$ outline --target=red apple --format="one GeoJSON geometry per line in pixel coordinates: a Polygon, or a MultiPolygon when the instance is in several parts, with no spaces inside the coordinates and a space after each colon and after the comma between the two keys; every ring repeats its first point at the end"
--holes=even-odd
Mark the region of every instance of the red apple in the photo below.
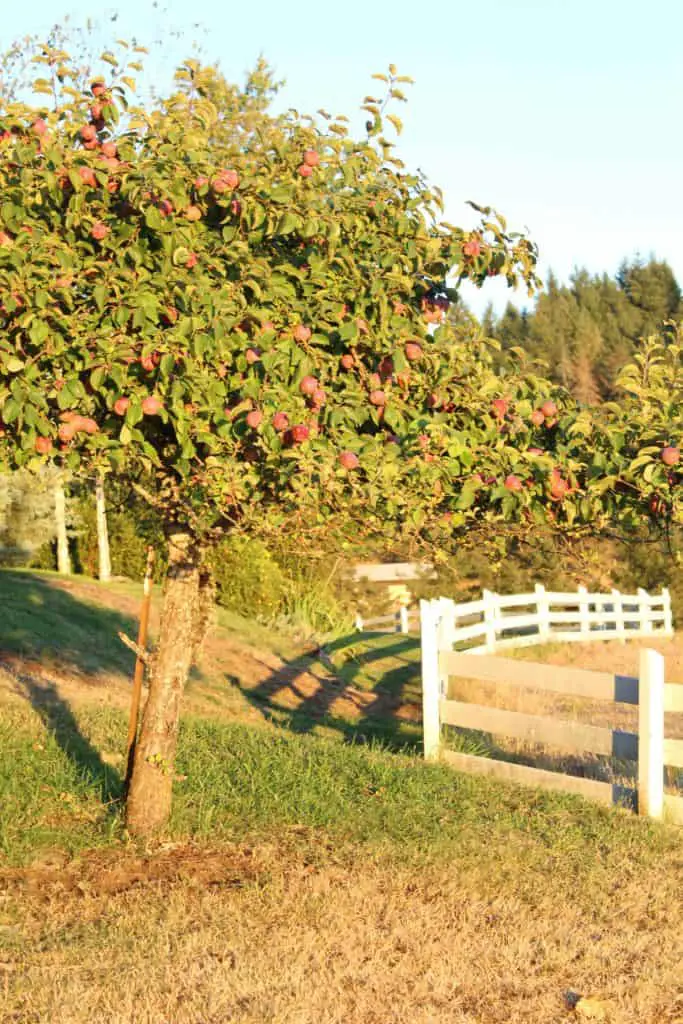
{"type": "Polygon", "coordinates": [[[113,408],[114,412],[120,416],[124,416],[130,404],[130,400],[128,397],[122,396],[115,401],[113,408]]]}
{"type": "Polygon", "coordinates": [[[254,409],[249,412],[246,417],[246,422],[250,428],[255,429],[261,424],[263,418],[263,414],[259,409],[254,409]]]}
{"type": "Polygon", "coordinates": [[[4,231],[0,231],[0,247],[7,247],[13,245],[13,239],[8,233],[4,231]]]}
{"type": "Polygon", "coordinates": [[[354,367],[355,363],[354,356],[350,353],[346,353],[341,356],[340,362],[340,366],[345,370],[350,370],[354,367]]]}
{"type": "Polygon", "coordinates": [[[509,474],[504,481],[504,487],[510,491],[514,492],[518,492],[522,490],[523,484],[520,478],[513,474],[509,474]]]}
{"type": "Polygon", "coordinates": [[[84,431],[89,434],[93,434],[97,433],[99,429],[98,425],[94,419],[88,417],[86,418],[82,418],[80,424],[80,429],[84,431]]]}
{"type": "Polygon", "coordinates": [[[231,212],[234,216],[240,216],[242,211],[242,205],[240,201],[236,199],[233,199],[230,204],[230,208],[231,212]]]}
{"type": "Polygon", "coordinates": [[[319,166],[320,161],[320,156],[318,152],[310,149],[305,151],[303,160],[305,164],[311,167],[319,166]]]}
{"type": "Polygon", "coordinates": [[[311,376],[305,376],[301,381],[299,386],[302,393],[309,396],[313,395],[319,386],[317,379],[311,376]]]}
{"type": "Polygon", "coordinates": [[[311,400],[314,406],[321,407],[325,403],[326,399],[326,393],[323,389],[318,387],[314,391],[311,396],[311,400]]]}
{"type": "Polygon", "coordinates": [[[531,412],[530,418],[530,422],[535,426],[541,426],[545,421],[545,415],[541,409],[537,409],[531,412]]]}
{"type": "Polygon", "coordinates": [[[262,322],[261,327],[261,333],[271,332],[275,330],[275,324],[271,321],[267,320],[262,322]]]}
{"type": "Polygon", "coordinates": [[[481,252],[481,244],[479,240],[475,238],[473,238],[464,243],[463,248],[463,252],[466,257],[477,258],[481,252]]]}
{"type": "Polygon", "coordinates": [[[104,157],[111,158],[117,158],[117,145],[112,141],[107,141],[102,144],[101,151],[104,157]]]}
{"type": "Polygon", "coordinates": [[[158,397],[151,395],[142,400],[141,406],[143,414],[151,416],[157,415],[160,411],[162,407],[162,403],[158,397]]]}
{"type": "Polygon", "coordinates": [[[202,211],[198,206],[194,205],[189,205],[185,211],[185,216],[190,222],[194,222],[199,221],[202,217],[202,211]]]}
{"type": "Polygon", "coordinates": [[[61,442],[68,442],[72,440],[76,432],[77,426],[75,421],[63,422],[58,429],[58,436],[61,442]]]}
{"type": "Polygon", "coordinates": [[[307,178],[311,176],[313,172],[313,168],[307,164],[303,164],[298,167],[298,172],[302,177],[307,178]]]}
{"type": "Polygon", "coordinates": [[[84,184],[92,187],[96,187],[96,179],[93,171],[90,167],[84,166],[79,166],[78,171],[79,175],[84,184]]]}
{"type": "Polygon", "coordinates": [[[199,190],[205,187],[209,184],[209,178],[203,175],[200,175],[195,179],[194,184],[195,189],[199,190]]]}
{"type": "Polygon", "coordinates": [[[537,447],[530,447],[528,450],[529,453],[535,455],[543,455],[545,452],[541,449],[537,447]]]}
{"type": "Polygon", "coordinates": [[[53,445],[51,438],[44,436],[40,436],[36,438],[35,445],[35,449],[38,454],[45,455],[49,454],[52,449],[53,445]]]}
{"type": "Polygon", "coordinates": [[[502,398],[492,400],[491,407],[494,414],[499,420],[503,420],[508,410],[509,404],[507,400],[502,398]]]}
{"type": "Polygon", "coordinates": [[[156,353],[144,355],[140,358],[140,364],[143,370],[147,372],[153,372],[159,363],[159,357],[156,353]]]}
{"type": "Polygon", "coordinates": [[[238,173],[232,169],[229,169],[220,171],[220,176],[232,190],[237,189],[240,183],[240,179],[238,173]]]}
{"type": "Polygon", "coordinates": [[[94,125],[90,124],[86,124],[81,127],[80,132],[81,139],[85,142],[90,142],[96,139],[97,135],[97,131],[94,125]]]}
{"type": "Polygon", "coordinates": [[[302,324],[298,324],[293,331],[294,340],[300,343],[305,343],[309,341],[312,335],[312,332],[310,328],[302,324]]]}
{"type": "Polygon", "coordinates": [[[302,443],[308,439],[310,431],[308,425],[300,424],[292,427],[290,432],[293,443],[302,443]]]}
{"type": "Polygon", "coordinates": [[[272,419],[272,424],[274,429],[279,432],[286,430],[289,425],[289,418],[285,412],[277,412],[272,419]]]}
{"type": "Polygon", "coordinates": [[[248,364],[252,365],[256,363],[260,360],[261,356],[261,349],[251,347],[246,350],[245,357],[248,364]]]}
{"type": "Polygon", "coordinates": [[[162,199],[157,203],[157,207],[162,216],[165,217],[169,216],[173,211],[173,205],[170,200],[166,199],[162,199]]]}
{"type": "Polygon", "coordinates": [[[661,458],[665,465],[669,466],[673,466],[678,464],[680,460],[680,451],[678,447],[668,446],[661,451],[661,458]]]}
{"type": "Polygon", "coordinates": [[[342,467],[347,470],[352,470],[358,468],[359,464],[359,460],[357,455],[350,451],[342,451],[337,459],[342,467]]]}
{"type": "Polygon", "coordinates": [[[546,418],[555,417],[558,411],[556,404],[552,400],[548,400],[544,402],[540,408],[540,410],[546,418]]]}
{"type": "Polygon", "coordinates": [[[416,342],[408,342],[405,346],[405,355],[408,361],[417,361],[422,358],[423,352],[421,345],[416,342]]]}
{"type": "Polygon", "coordinates": [[[109,228],[101,222],[96,222],[91,229],[91,237],[96,240],[101,241],[109,234],[109,228]]]}
{"type": "Polygon", "coordinates": [[[369,400],[371,404],[377,407],[383,407],[386,403],[387,400],[385,391],[381,389],[377,389],[370,391],[369,400]]]}
{"type": "Polygon", "coordinates": [[[198,257],[196,253],[193,252],[189,254],[184,266],[188,269],[192,269],[197,265],[198,261],[198,257]]]}
{"type": "Polygon", "coordinates": [[[91,85],[91,90],[94,96],[97,97],[101,96],[106,92],[106,87],[103,82],[98,80],[99,81],[94,81],[91,85]]]}
{"type": "Polygon", "coordinates": [[[32,128],[33,132],[38,136],[43,136],[47,133],[48,129],[47,124],[43,118],[37,118],[33,123],[32,128]]]}

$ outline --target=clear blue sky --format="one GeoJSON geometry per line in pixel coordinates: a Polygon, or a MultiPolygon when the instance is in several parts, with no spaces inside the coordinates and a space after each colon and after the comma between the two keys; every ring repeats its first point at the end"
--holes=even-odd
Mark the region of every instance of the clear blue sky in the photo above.
{"type": "MultiPolygon", "coordinates": [[[[621,259],[638,253],[668,259],[683,285],[683,135],[678,124],[683,88],[683,61],[679,58],[683,30],[683,5],[680,0],[438,0],[425,4],[396,0],[345,0],[344,4],[320,0],[227,0],[161,0],[156,8],[147,0],[121,0],[99,10],[119,12],[113,31],[126,38],[163,39],[168,66],[198,38],[208,58],[219,60],[228,77],[239,78],[262,52],[285,81],[285,103],[306,112],[322,107],[351,115],[370,86],[369,75],[392,62],[417,81],[401,114],[406,126],[398,152],[410,166],[418,166],[445,191],[448,220],[468,224],[467,198],[494,206],[506,215],[511,226],[526,227],[540,247],[543,277],[550,266],[564,279],[577,264],[614,273],[621,259]]],[[[97,6],[90,0],[37,0],[3,5],[2,44],[29,32],[42,32],[67,13],[81,23],[97,6]]],[[[493,285],[473,303],[478,310],[489,297],[500,307],[504,291],[493,285]]]]}

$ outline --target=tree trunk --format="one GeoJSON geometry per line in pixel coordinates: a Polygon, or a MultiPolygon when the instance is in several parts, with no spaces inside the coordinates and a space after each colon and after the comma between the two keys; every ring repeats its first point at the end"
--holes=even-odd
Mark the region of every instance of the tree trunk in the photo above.
{"type": "Polygon", "coordinates": [[[55,483],[54,490],[57,557],[57,569],[60,574],[71,575],[72,569],[68,543],[66,524],[66,501],[63,481],[61,477],[55,483]]]}
{"type": "Polygon", "coordinates": [[[109,543],[103,478],[98,475],[95,486],[98,551],[99,564],[98,569],[98,576],[101,581],[108,582],[111,577],[111,567],[109,543]]]}
{"type": "Polygon", "coordinates": [[[202,619],[200,588],[200,555],[188,534],[175,534],[169,538],[169,563],[164,592],[159,641],[151,666],[149,692],[136,749],[135,760],[126,809],[126,825],[133,835],[144,837],[156,834],[166,826],[170,813],[181,699],[192,664],[196,648],[196,634],[202,619]]]}

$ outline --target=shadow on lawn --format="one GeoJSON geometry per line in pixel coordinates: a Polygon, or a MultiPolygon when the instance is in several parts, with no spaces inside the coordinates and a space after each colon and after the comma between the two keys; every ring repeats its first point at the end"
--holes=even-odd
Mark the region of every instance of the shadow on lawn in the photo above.
{"type": "Polygon", "coordinates": [[[131,679],[135,657],[118,639],[119,630],[134,635],[137,625],[132,617],[98,604],[90,604],[80,600],[52,582],[50,577],[2,571],[0,575],[0,664],[5,660],[20,693],[26,697],[69,758],[79,767],[86,779],[99,787],[105,802],[120,798],[122,790],[122,781],[118,773],[102,760],[99,753],[83,733],[69,703],[60,694],[55,684],[43,676],[51,667],[94,678],[83,680],[96,688],[98,674],[121,674],[131,679]],[[38,663],[34,670],[31,661],[38,663]]]}
{"type": "Polygon", "coordinates": [[[123,781],[119,773],[103,761],[98,751],[83,733],[69,704],[58,692],[55,683],[34,679],[29,676],[15,676],[19,691],[24,694],[58,744],[72,762],[78,767],[86,781],[96,786],[100,791],[102,802],[109,804],[120,799],[123,792],[123,781]]]}
{"type": "Polygon", "coordinates": [[[331,642],[315,654],[289,662],[253,687],[244,686],[236,677],[231,679],[266,719],[300,733],[310,733],[320,726],[339,732],[346,743],[378,741],[388,749],[418,752],[422,747],[420,698],[415,696],[416,670],[419,687],[419,670],[414,655],[420,651],[417,638],[404,636],[388,639],[379,649],[368,648],[368,635],[353,633],[331,642]],[[373,686],[357,687],[369,665],[386,658],[392,663],[373,686]],[[321,663],[329,669],[330,675],[318,670],[321,663]],[[341,665],[335,663],[334,658],[346,654],[341,665]],[[341,712],[336,702],[341,702],[346,713],[341,712]],[[354,648],[363,648],[355,654],[354,648]]]}
{"type": "Polygon", "coordinates": [[[43,666],[54,665],[88,675],[119,674],[132,677],[134,656],[121,642],[117,635],[120,630],[134,637],[137,630],[135,618],[100,604],[90,604],[73,596],[50,578],[28,573],[1,571],[0,576],[0,659],[7,654],[40,661],[43,666]]]}

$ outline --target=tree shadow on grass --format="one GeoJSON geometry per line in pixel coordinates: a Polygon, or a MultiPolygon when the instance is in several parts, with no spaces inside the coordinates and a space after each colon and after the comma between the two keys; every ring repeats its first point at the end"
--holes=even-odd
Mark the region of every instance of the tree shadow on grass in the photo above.
{"type": "Polygon", "coordinates": [[[135,657],[121,642],[118,636],[119,630],[133,636],[137,628],[133,617],[101,605],[80,600],[51,582],[50,578],[28,573],[2,571],[0,575],[0,659],[9,669],[18,693],[26,697],[65,753],[88,781],[98,788],[105,803],[118,800],[122,793],[122,781],[118,772],[104,761],[82,730],[68,702],[60,693],[56,684],[44,676],[51,671],[76,674],[80,682],[96,687],[102,684],[102,676],[119,675],[132,679],[135,657]]]}
{"type": "Polygon", "coordinates": [[[87,783],[97,788],[103,803],[110,805],[120,800],[123,792],[123,781],[119,773],[111,766],[104,762],[100,754],[83,732],[68,702],[59,693],[55,683],[26,675],[14,673],[14,679],[19,693],[25,696],[59,746],[78,769],[87,783]]]}
{"type": "Polygon", "coordinates": [[[133,637],[137,631],[134,617],[102,605],[83,601],[53,583],[50,577],[20,572],[0,571],[0,657],[12,655],[37,661],[44,667],[57,667],[84,675],[119,674],[132,678],[135,657],[121,642],[118,636],[119,630],[133,637]]]}
{"type": "Polygon", "coordinates": [[[381,649],[367,649],[368,636],[355,633],[336,639],[313,655],[296,659],[273,671],[254,687],[247,686],[233,676],[229,680],[239,687],[251,704],[257,708],[265,719],[299,733],[309,733],[322,728],[339,733],[343,741],[349,743],[380,742],[385,748],[415,753],[421,749],[422,741],[420,720],[421,704],[415,694],[415,659],[406,656],[420,649],[415,637],[385,638],[381,649]],[[381,659],[391,659],[392,664],[372,686],[356,686],[366,667],[381,659]],[[334,664],[332,657],[346,651],[347,657],[341,668],[334,664]],[[319,671],[320,662],[330,670],[330,675],[319,671]],[[360,647],[362,651],[354,655],[353,650],[360,647]]]}

